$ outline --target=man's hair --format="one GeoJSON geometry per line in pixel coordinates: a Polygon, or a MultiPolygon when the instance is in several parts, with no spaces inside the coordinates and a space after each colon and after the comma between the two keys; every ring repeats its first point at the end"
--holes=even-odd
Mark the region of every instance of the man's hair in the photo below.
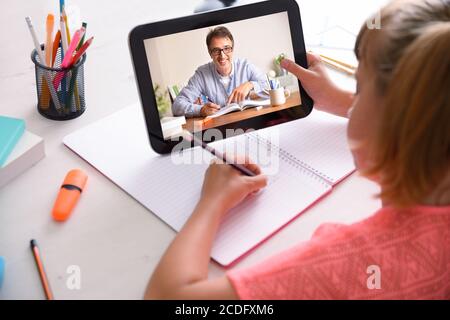
{"type": "Polygon", "coordinates": [[[233,47],[234,45],[234,41],[233,37],[231,33],[226,27],[220,26],[213,29],[211,29],[207,35],[206,40],[208,51],[210,50],[210,44],[213,38],[228,38],[231,40],[233,47]]]}

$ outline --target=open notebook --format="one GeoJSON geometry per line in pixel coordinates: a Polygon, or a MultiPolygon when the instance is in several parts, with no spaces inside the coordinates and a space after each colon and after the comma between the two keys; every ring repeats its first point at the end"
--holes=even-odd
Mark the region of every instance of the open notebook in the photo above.
{"type": "MultiPolygon", "coordinates": [[[[334,185],[354,170],[353,161],[346,144],[345,132],[346,120],[319,112],[315,111],[306,118],[213,143],[214,148],[225,149],[232,141],[239,145],[245,145],[251,157],[253,150],[267,150],[271,156],[276,155],[280,161],[263,166],[263,170],[269,173],[269,185],[261,192],[245,201],[226,215],[220,227],[212,249],[212,258],[222,265],[228,266],[289,222],[331,190],[334,185]],[[274,130],[278,130],[279,142],[277,146],[270,140],[274,130]]],[[[192,211],[199,198],[204,173],[212,156],[201,148],[195,148],[173,156],[159,156],[150,149],[143,119],[139,105],[132,105],[108,117],[66,136],[63,141],[68,147],[78,154],[174,229],[179,231],[192,211]],[[198,164],[177,164],[190,157],[203,157],[205,162],[198,164]]]]}

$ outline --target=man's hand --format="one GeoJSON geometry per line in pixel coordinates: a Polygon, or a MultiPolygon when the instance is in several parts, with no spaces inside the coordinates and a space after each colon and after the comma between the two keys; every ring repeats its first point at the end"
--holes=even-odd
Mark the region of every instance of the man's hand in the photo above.
{"type": "Polygon", "coordinates": [[[251,82],[247,82],[243,84],[234,89],[227,101],[227,104],[234,102],[240,102],[244,100],[248,96],[250,92],[253,88],[253,84],[251,82]]]}
{"type": "Polygon", "coordinates": [[[221,107],[218,105],[211,102],[208,102],[201,108],[200,113],[201,116],[204,117],[211,115],[217,112],[221,107]]]}

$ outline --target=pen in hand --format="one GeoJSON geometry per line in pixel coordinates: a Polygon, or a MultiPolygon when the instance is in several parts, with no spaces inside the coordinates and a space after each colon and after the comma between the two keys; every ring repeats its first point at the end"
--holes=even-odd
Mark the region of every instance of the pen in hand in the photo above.
{"type": "Polygon", "coordinates": [[[215,149],[208,145],[200,139],[199,139],[193,135],[193,134],[186,130],[183,130],[183,138],[190,142],[192,142],[196,145],[200,146],[204,149],[211,153],[213,155],[220,159],[225,163],[233,167],[245,175],[249,176],[253,176],[257,175],[255,173],[244,166],[234,162],[234,161],[230,160],[221,152],[215,149]]]}

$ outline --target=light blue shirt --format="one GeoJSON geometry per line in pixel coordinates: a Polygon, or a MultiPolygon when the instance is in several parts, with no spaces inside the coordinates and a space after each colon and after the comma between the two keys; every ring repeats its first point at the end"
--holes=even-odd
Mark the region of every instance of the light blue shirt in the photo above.
{"type": "Polygon", "coordinates": [[[230,83],[227,90],[221,81],[221,77],[217,71],[213,61],[199,67],[189,81],[187,85],[181,91],[172,105],[172,111],[175,116],[180,116],[193,117],[200,116],[200,111],[203,105],[194,103],[202,94],[208,97],[212,102],[221,106],[225,106],[229,96],[235,88],[246,82],[252,82],[254,88],[253,90],[257,93],[261,92],[265,87],[267,82],[265,74],[263,73],[245,59],[234,59],[233,63],[232,72],[230,75],[230,83]]]}

